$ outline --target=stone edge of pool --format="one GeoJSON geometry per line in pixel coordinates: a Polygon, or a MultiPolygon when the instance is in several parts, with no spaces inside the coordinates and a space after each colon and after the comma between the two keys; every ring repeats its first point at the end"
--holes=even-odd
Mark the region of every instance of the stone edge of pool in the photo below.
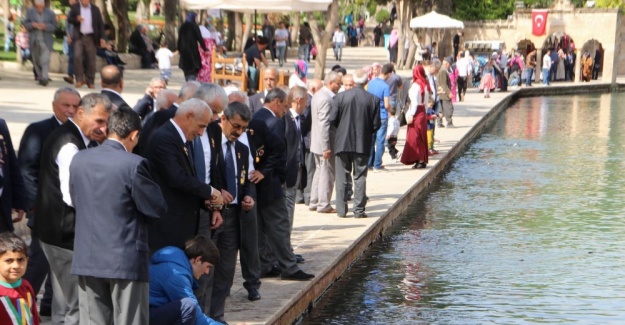
{"type": "Polygon", "coordinates": [[[292,324],[300,321],[303,317],[323,295],[358,259],[370,245],[374,243],[397,219],[413,200],[419,196],[449,165],[455,158],[462,154],[466,147],[478,137],[491,121],[520,98],[544,96],[571,95],[599,93],[625,92],[625,84],[592,83],[590,84],[575,84],[559,86],[524,88],[519,89],[509,94],[497,103],[456,143],[450,149],[435,165],[391,205],[387,212],[374,223],[356,240],[312,281],[296,295],[288,303],[269,319],[268,324],[292,324]]]}

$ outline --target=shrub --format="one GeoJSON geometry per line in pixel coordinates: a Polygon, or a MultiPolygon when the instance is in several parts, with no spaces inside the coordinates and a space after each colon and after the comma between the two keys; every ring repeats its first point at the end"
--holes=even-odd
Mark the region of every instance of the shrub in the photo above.
{"type": "Polygon", "coordinates": [[[383,9],[378,12],[377,13],[375,17],[376,17],[376,21],[379,23],[382,23],[390,19],[390,14],[388,10],[384,9],[383,9]]]}

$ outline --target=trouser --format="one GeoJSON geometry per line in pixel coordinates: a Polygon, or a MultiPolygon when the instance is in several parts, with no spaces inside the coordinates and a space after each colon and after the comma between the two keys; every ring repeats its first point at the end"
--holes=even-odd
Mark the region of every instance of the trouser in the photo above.
{"type": "Polygon", "coordinates": [[[314,157],[315,155],[308,150],[305,154],[305,161],[307,172],[307,185],[303,191],[303,196],[305,205],[310,205],[310,196],[313,180],[314,175],[316,170],[316,166],[314,157]]]}
{"type": "Polygon", "coordinates": [[[224,317],[225,307],[225,302],[230,293],[234,278],[237,259],[237,255],[240,241],[240,221],[239,214],[241,210],[240,204],[231,204],[226,207],[226,209],[222,210],[223,224],[217,229],[213,237],[214,242],[219,251],[220,258],[218,263],[215,267],[211,300],[210,317],[218,321],[222,321],[224,317]]]}
{"type": "Polygon", "coordinates": [[[368,155],[350,152],[341,152],[336,155],[337,176],[336,183],[336,204],[337,214],[341,217],[345,217],[347,213],[347,204],[346,195],[347,179],[346,175],[354,175],[353,181],[354,185],[353,202],[354,205],[353,210],[355,215],[361,215],[365,213],[365,207],[367,202],[366,197],[366,179],[368,170],[367,165],[369,159],[368,155]]]}
{"type": "Polygon", "coordinates": [[[290,234],[293,228],[295,203],[297,190],[301,181],[302,173],[302,169],[298,167],[298,172],[296,182],[293,187],[286,187],[284,195],[289,219],[290,227],[290,234]]]}
{"type": "Polygon", "coordinates": [[[96,41],[92,34],[88,35],[81,35],[78,39],[74,40],[74,65],[76,82],[85,82],[89,85],[94,85],[95,81],[96,65],[96,41]]]}
{"type": "Polygon", "coordinates": [[[543,68],[542,71],[542,81],[544,85],[549,85],[550,79],[550,73],[549,69],[545,68],[543,68]]]}
{"type": "Polygon", "coordinates": [[[306,61],[309,59],[310,52],[310,48],[309,44],[302,44],[301,46],[300,44],[298,51],[298,55],[299,59],[306,61]]]}
{"type": "Polygon", "coordinates": [[[328,159],[324,159],[322,155],[314,154],[315,164],[316,168],[312,183],[309,208],[311,209],[316,208],[317,211],[325,211],[332,208],[331,203],[332,192],[334,187],[335,175],[335,160],[333,156],[328,159]]]}
{"type": "Polygon", "coordinates": [[[531,81],[532,83],[534,69],[532,68],[526,68],[526,84],[527,86],[531,86],[531,81]]]}
{"type": "Polygon", "coordinates": [[[79,325],[79,308],[78,285],[78,277],[70,274],[73,257],[73,251],[51,245],[41,242],[41,246],[49,262],[52,279],[53,294],[52,315],[52,324],[79,325]]]}
{"type": "Polygon", "coordinates": [[[369,167],[373,167],[374,169],[378,169],[382,168],[382,158],[385,150],[384,148],[384,144],[386,137],[387,130],[388,124],[388,118],[381,118],[381,125],[377,132],[374,136],[372,145],[371,154],[369,160],[369,167]]]}
{"type": "Polygon", "coordinates": [[[258,208],[259,236],[259,253],[262,273],[269,272],[272,268],[273,259],[269,256],[269,252],[273,253],[278,262],[282,276],[289,276],[300,270],[299,269],[296,258],[294,254],[291,250],[288,214],[286,210],[286,204],[283,195],[275,198],[272,202],[267,202],[268,205],[258,208]]]}
{"type": "Polygon", "coordinates": [[[441,100],[441,104],[443,116],[447,122],[449,124],[453,124],[452,119],[453,114],[454,110],[453,103],[449,100],[441,100]]]}
{"type": "Polygon", "coordinates": [[[78,276],[78,287],[81,324],[117,324],[140,325],[146,324],[149,320],[149,282],[129,281],[131,280],[97,278],[89,276],[78,276]]]}
{"type": "Polygon", "coordinates": [[[258,204],[255,198],[257,198],[255,184],[250,182],[250,194],[256,202],[253,208],[249,211],[241,211],[239,215],[240,219],[240,260],[242,276],[245,280],[243,286],[248,290],[253,288],[258,289],[261,284],[260,278],[261,270],[259,257],[258,236],[257,208],[258,204]]]}
{"type": "Polygon", "coordinates": [[[204,317],[204,315],[198,315],[198,311],[196,303],[192,298],[184,298],[183,299],[170,302],[164,305],[157,307],[151,307],[149,311],[149,325],[195,325],[197,317],[204,317]]]}
{"type": "Polygon", "coordinates": [[[279,62],[280,67],[281,66],[284,64],[286,56],[286,52],[287,48],[286,46],[277,46],[276,49],[279,62]]]}
{"type": "MultiPolygon", "coordinates": [[[[197,288],[194,289],[194,294],[203,313],[210,314],[212,292],[213,290],[214,276],[215,268],[211,268],[208,274],[202,275],[197,281],[197,288]]],[[[208,238],[212,238],[212,232],[210,228],[212,219],[212,211],[200,210],[200,213],[198,229],[198,235],[202,235],[208,238]]]]}
{"type": "Polygon", "coordinates": [[[396,159],[397,157],[398,150],[396,149],[397,137],[398,136],[390,136],[386,143],[387,148],[392,159],[396,159]]]}
{"type": "Polygon", "coordinates": [[[29,248],[29,256],[27,268],[23,278],[27,280],[31,285],[35,293],[38,294],[45,281],[45,292],[43,298],[40,302],[40,306],[39,310],[51,310],[52,298],[52,293],[51,276],[49,276],[50,267],[45,255],[41,247],[39,239],[31,233],[31,242],[29,248]]]}
{"type": "Polygon", "coordinates": [[[70,46],[72,45],[68,46],[68,70],[67,75],[73,77],[74,75],[74,59],[75,61],[74,54],[74,46],[70,46]]]}
{"type": "Polygon", "coordinates": [[[463,101],[466,93],[467,87],[467,77],[458,76],[457,80],[458,90],[458,96],[460,101],[463,101]]]}
{"type": "Polygon", "coordinates": [[[333,49],[336,60],[340,61],[342,57],[342,49],[344,45],[344,43],[342,42],[336,42],[333,49]]]}
{"type": "Polygon", "coordinates": [[[31,49],[32,56],[32,60],[36,74],[40,80],[47,81],[49,78],[50,54],[50,51],[43,41],[38,42],[35,40],[34,45],[31,49]]]}
{"type": "Polygon", "coordinates": [[[557,72],[558,61],[554,61],[551,66],[550,69],[549,73],[550,81],[555,81],[556,76],[557,72]]]}
{"type": "Polygon", "coordinates": [[[258,90],[259,84],[259,71],[257,68],[249,66],[248,69],[248,88],[252,90],[258,90]]]}
{"type": "Polygon", "coordinates": [[[183,70],[185,81],[195,81],[199,72],[199,70],[195,69],[191,70],[183,70]]]}
{"type": "Polygon", "coordinates": [[[593,80],[597,80],[598,78],[600,67],[596,65],[593,66],[592,74],[592,78],[593,80]]]}
{"type": "Polygon", "coordinates": [[[428,148],[429,150],[433,150],[434,148],[434,129],[428,129],[427,132],[427,136],[428,148]]]}

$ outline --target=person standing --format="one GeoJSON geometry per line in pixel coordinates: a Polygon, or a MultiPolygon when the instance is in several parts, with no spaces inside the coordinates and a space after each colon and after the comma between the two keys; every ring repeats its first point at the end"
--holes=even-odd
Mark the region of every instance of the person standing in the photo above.
{"type": "MultiPolygon", "coordinates": [[[[74,25],[70,23],[66,17],[66,35],[65,35],[67,46],[68,44],[67,53],[68,61],[67,76],[64,76],[63,79],[66,82],[70,84],[74,84],[74,47],[72,42],[72,38],[74,34],[74,25]]],[[[69,0],[69,4],[70,8],[76,4],[78,0],[69,0]]]]}
{"type": "Polygon", "coordinates": [[[279,29],[276,30],[275,34],[275,38],[276,50],[279,62],[279,66],[282,67],[285,61],[286,57],[287,48],[288,48],[287,44],[289,37],[289,33],[285,26],[285,22],[280,22],[279,29]]]}
{"type": "Polygon", "coordinates": [[[394,68],[392,64],[385,64],[382,68],[380,75],[370,81],[367,86],[367,91],[371,94],[377,97],[380,101],[379,107],[380,117],[380,127],[374,137],[374,141],[370,149],[371,153],[369,159],[368,166],[376,171],[384,170],[384,166],[382,164],[382,158],[385,150],[384,144],[387,132],[388,116],[387,107],[390,107],[390,87],[386,82],[392,74],[394,68]]]}
{"type": "Polygon", "coordinates": [[[406,117],[408,126],[407,129],[406,141],[400,161],[407,166],[413,164],[412,169],[421,169],[426,167],[428,162],[428,149],[426,108],[431,88],[428,82],[428,77],[422,65],[417,65],[413,70],[413,81],[409,91],[410,107],[406,113],[406,117]]]}
{"type": "Polygon", "coordinates": [[[133,108],[134,111],[138,113],[144,124],[148,118],[158,110],[158,105],[156,105],[156,98],[160,91],[167,88],[167,81],[160,77],[155,77],[150,80],[149,86],[146,89],[144,96],[140,99],[137,102],[133,108]]]}
{"type": "MultiPolygon", "coordinates": [[[[447,123],[446,127],[454,127],[452,120],[453,113],[454,109],[452,101],[451,80],[448,71],[452,63],[452,59],[450,57],[446,57],[443,61],[442,66],[438,73],[438,85],[443,90],[439,94],[440,102],[441,100],[442,113],[447,123]]],[[[438,127],[445,127],[443,124],[442,118],[440,118],[438,122],[438,127]]]]}
{"type": "Polygon", "coordinates": [[[0,232],[10,231],[14,231],[13,223],[20,222],[23,218],[28,206],[28,198],[21,171],[13,146],[10,134],[5,120],[0,118],[0,219],[0,232]],[[16,211],[18,216],[13,220],[11,211],[16,211]]]}
{"type": "Polygon", "coordinates": [[[468,58],[466,58],[464,51],[459,53],[460,59],[459,58],[456,64],[456,67],[458,71],[457,86],[458,84],[458,95],[459,101],[463,101],[466,94],[468,78],[470,74],[470,66],[468,58]]]}
{"type": "Polygon", "coordinates": [[[189,12],[184,23],[182,25],[179,30],[177,48],[180,55],[179,66],[183,71],[185,77],[185,81],[195,81],[202,66],[200,51],[199,53],[200,47],[204,53],[208,51],[202,37],[200,29],[195,20],[196,16],[196,12],[189,12]]]}
{"type": "Polygon", "coordinates": [[[78,276],[80,311],[80,323],[107,324],[146,324],[149,320],[149,257],[147,224],[156,220],[165,214],[167,208],[159,187],[153,180],[149,172],[147,160],[131,153],[138,141],[141,124],[139,115],[126,106],[112,113],[108,121],[108,139],[96,148],[79,152],[73,158],[70,167],[70,194],[76,214],[74,253],[70,274],[78,276]],[[106,195],[115,192],[114,196],[106,195]]]}
{"type": "Polygon", "coordinates": [[[101,79],[101,85],[102,89],[101,94],[105,96],[118,108],[130,108],[130,107],[121,96],[121,93],[124,87],[123,72],[115,65],[107,65],[102,68],[100,73],[101,79]]]}
{"type": "Polygon", "coordinates": [[[97,47],[105,47],[106,45],[103,20],[100,10],[96,5],[90,3],[90,0],[78,0],[80,2],[71,7],[68,17],[68,23],[74,25],[74,33],[72,37],[72,41],[74,48],[74,64],[75,78],[76,82],[75,87],[80,88],[86,83],[89,89],[95,89],[96,57],[96,53],[97,47]]]}
{"type": "Polygon", "coordinates": [[[265,19],[262,28],[263,36],[267,38],[268,40],[268,47],[272,61],[273,62],[275,62],[275,56],[276,58],[275,49],[275,44],[274,40],[275,36],[275,28],[270,22],[268,19],[265,19]]]}
{"type": "Polygon", "coordinates": [[[537,53],[535,49],[532,49],[529,44],[528,46],[525,59],[526,61],[525,65],[526,69],[526,86],[531,86],[531,81],[532,83],[533,77],[534,69],[536,65],[536,57],[537,53]]]}
{"type": "Polygon", "coordinates": [[[39,78],[38,84],[45,87],[49,81],[50,56],[53,49],[53,33],[56,27],[56,17],[53,11],[45,7],[45,0],[34,0],[34,7],[29,8],[25,16],[24,25],[29,32],[31,57],[33,62],[36,76],[39,78]]]}
{"type": "Polygon", "coordinates": [[[314,94],[323,87],[321,80],[317,79],[312,79],[308,85],[308,92],[307,103],[303,113],[302,112],[300,120],[301,122],[301,130],[304,141],[305,162],[307,174],[306,177],[307,179],[305,188],[301,192],[301,197],[298,201],[298,203],[304,203],[305,205],[309,205],[310,199],[310,193],[315,170],[314,154],[310,152],[312,120],[311,111],[311,104],[314,94]]]}
{"type": "Polygon", "coordinates": [[[88,94],[82,98],[73,118],[52,132],[46,141],[42,151],[33,230],[35,235],[40,241],[41,246],[49,262],[53,291],[52,324],[79,324],[78,281],[77,277],[70,274],[70,268],[72,263],[75,232],[75,212],[69,191],[70,173],[70,165],[73,158],[79,151],[92,147],[105,140],[106,136],[107,121],[112,107],[110,100],[101,94],[88,94]]]}
{"type": "Polygon", "coordinates": [[[309,58],[310,56],[310,46],[312,38],[312,34],[308,22],[304,22],[300,28],[299,35],[299,44],[298,55],[299,59],[304,60],[310,62],[309,58]]]}
{"type": "Polygon", "coordinates": [[[265,97],[269,91],[276,87],[278,80],[278,70],[272,67],[265,70],[263,76],[263,83],[265,88],[264,90],[253,95],[249,98],[250,104],[250,111],[253,115],[264,107],[265,97]]]}
{"type": "Polygon", "coordinates": [[[551,49],[548,49],[543,57],[542,68],[542,76],[541,76],[543,84],[546,86],[548,86],[550,82],[550,70],[552,65],[551,54],[551,49]]]}
{"type": "Polygon", "coordinates": [[[319,213],[336,213],[336,209],[331,206],[331,198],[335,180],[335,170],[334,147],[336,129],[331,123],[330,116],[334,103],[333,98],[339,90],[341,86],[341,75],[336,72],[332,71],[326,75],[323,87],[313,96],[311,104],[311,138],[310,151],[314,154],[315,164],[315,171],[312,182],[309,206],[309,211],[316,211],[319,213]]]}
{"type": "Polygon", "coordinates": [[[454,59],[458,57],[460,41],[460,38],[464,36],[463,32],[459,30],[453,38],[453,45],[454,55],[453,57],[454,59]]]}
{"type": "Polygon", "coordinates": [[[382,32],[381,23],[380,23],[378,24],[377,24],[373,31],[374,35],[374,46],[376,47],[380,46],[380,41],[382,36],[382,32]]]}
{"type": "Polygon", "coordinates": [[[388,47],[390,60],[389,61],[394,64],[398,64],[398,56],[399,38],[398,31],[397,29],[393,29],[390,36],[389,41],[389,45],[388,47]]]}
{"type": "Polygon", "coordinates": [[[346,175],[353,173],[354,195],[353,193],[354,206],[353,210],[355,218],[365,218],[366,194],[366,186],[367,168],[373,136],[381,126],[379,98],[367,92],[364,88],[367,81],[367,73],[360,68],[355,73],[353,78],[356,86],[337,95],[334,100],[336,104],[333,108],[330,117],[331,124],[337,129],[335,146],[336,156],[336,204],[338,216],[342,218],[347,216],[347,203],[346,190],[348,184],[346,175]]]}
{"type": "Polygon", "coordinates": [[[341,61],[342,55],[342,48],[344,47],[345,43],[345,35],[340,26],[341,25],[337,25],[332,40],[334,53],[336,60],[341,61]]]}

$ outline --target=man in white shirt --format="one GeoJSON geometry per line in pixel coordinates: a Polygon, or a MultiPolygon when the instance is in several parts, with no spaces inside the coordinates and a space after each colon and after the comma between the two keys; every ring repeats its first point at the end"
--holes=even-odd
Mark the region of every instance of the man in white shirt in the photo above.
{"type": "Polygon", "coordinates": [[[342,49],[345,43],[345,35],[343,31],[342,31],[340,26],[341,25],[337,26],[335,32],[334,32],[332,41],[334,46],[333,47],[336,60],[341,61],[342,55],[342,49]]]}
{"type": "Polygon", "coordinates": [[[100,10],[97,6],[90,3],[90,0],[81,0],[71,7],[67,20],[67,22],[74,26],[73,31],[72,40],[74,48],[74,63],[76,83],[76,88],[80,88],[86,83],[89,88],[94,89],[95,85],[96,59],[96,51],[97,47],[105,47],[106,43],[104,37],[105,37],[104,26],[100,10]]]}
{"type": "Polygon", "coordinates": [[[464,52],[459,52],[460,59],[456,63],[456,67],[458,70],[458,76],[457,80],[458,88],[458,96],[460,101],[463,101],[466,93],[467,87],[468,77],[470,74],[470,63],[468,58],[466,57],[464,52]]]}
{"type": "Polygon", "coordinates": [[[552,63],[551,56],[550,58],[551,53],[551,49],[548,49],[543,57],[542,71],[542,75],[541,77],[544,85],[548,86],[549,84],[550,79],[550,75],[549,75],[552,63]]]}

